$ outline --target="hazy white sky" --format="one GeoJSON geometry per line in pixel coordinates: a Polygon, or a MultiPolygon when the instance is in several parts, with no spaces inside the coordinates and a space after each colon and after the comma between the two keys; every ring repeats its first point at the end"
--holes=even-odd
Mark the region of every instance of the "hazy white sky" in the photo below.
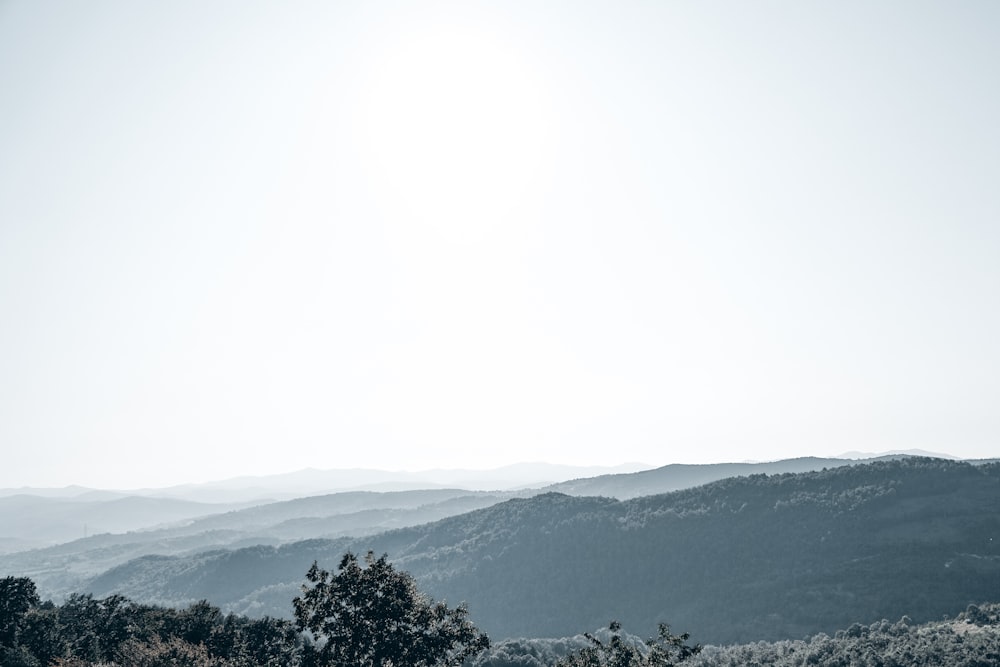
{"type": "Polygon", "coordinates": [[[705,462],[918,447],[973,458],[1000,453],[1000,2],[243,2],[38,2],[0,1],[0,486],[82,484],[123,488],[321,467],[485,467],[527,460],[588,464],[705,462]]]}

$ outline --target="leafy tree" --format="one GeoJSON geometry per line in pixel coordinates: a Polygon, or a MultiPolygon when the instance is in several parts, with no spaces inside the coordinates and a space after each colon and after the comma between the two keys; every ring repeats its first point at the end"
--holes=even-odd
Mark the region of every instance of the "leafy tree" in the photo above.
{"type": "Polygon", "coordinates": [[[321,643],[314,656],[319,665],[362,667],[386,667],[391,665],[412,667],[457,666],[489,647],[489,639],[467,619],[467,608],[463,605],[451,610],[442,602],[434,602],[419,592],[413,578],[408,573],[395,570],[384,555],[377,559],[369,550],[363,567],[353,553],[344,554],[336,574],[320,569],[315,562],[306,575],[312,586],[303,586],[303,595],[293,600],[299,630],[308,629],[321,643]]]}
{"type": "Polygon", "coordinates": [[[13,647],[17,640],[17,636],[24,622],[25,616],[29,610],[37,606],[40,602],[35,583],[30,578],[8,576],[0,580],[0,647],[13,647]]]}
{"type": "Polygon", "coordinates": [[[702,650],[700,645],[690,646],[685,643],[689,638],[689,634],[673,635],[668,624],[660,623],[658,627],[658,637],[647,640],[644,646],[623,639],[619,621],[612,621],[609,626],[611,636],[609,642],[605,643],[589,633],[584,633],[591,645],[567,656],[557,663],[557,667],[672,667],[698,654],[702,650]]]}

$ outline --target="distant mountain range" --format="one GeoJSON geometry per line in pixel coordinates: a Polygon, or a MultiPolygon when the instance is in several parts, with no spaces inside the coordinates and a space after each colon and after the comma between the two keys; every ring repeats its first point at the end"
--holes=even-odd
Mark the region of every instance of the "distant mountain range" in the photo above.
{"type": "Polygon", "coordinates": [[[122,491],[99,490],[76,486],[55,489],[25,487],[17,489],[0,489],[0,497],[12,495],[29,495],[87,500],[104,500],[129,496],[147,496],[163,498],[174,498],[207,503],[227,503],[268,502],[343,491],[401,491],[436,488],[454,488],[489,491],[539,487],[574,478],[620,473],[630,473],[654,467],[640,463],[627,463],[616,466],[576,466],[530,462],[484,470],[458,469],[434,469],[415,472],[368,469],[305,469],[293,472],[262,476],[246,476],[205,483],[122,491]]]}
{"type": "MultiPolygon", "coordinates": [[[[248,615],[286,615],[312,560],[333,568],[344,551],[388,553],[398,566],[415,574],[422,588],[439,599],[468,601],[474,620],[495,637],[565,636],[600,627],[615,617],[640,634],[651,634],[658,620],[698,632],[695,641],[722,643],[795,637],[908,614],[919,622],[959,612],[968,605],[1000,598],[1000,464],[972,464],[934,459],[899,457],[890,460],[827,467],[818,471],[732,477],[685,490],[621,500],[527,491],[520,497],[436,490],[415,494],[341,494],[297,501],[306,512],[337,511],[350,523],[379,503],[394,517],[408,511],[447,513],[451,503],[457,514],[436,521],[363,536],[265,544],[248,537],[244,548],[211,549],[212,537],[234,529],[222,517],[261,533],[297,525],[295,502],[249,509],[216,516],[189,535],[176,534],[153,544],[76,543],[0,558],[0,573],[34,576],[45,596],[73,590],[105,595],[118,592],[143,602],[183,605],[203,598],[248,615]],[[123,549],[116,565],[99,572],[115,549],[123,549]],[[176,555],[151,555],[166,544],[176,555]]],[[[305,519],[306,533],[318,535],[324,519],[305,519]]],[[[649,473],[634,474],[642,488],[652,488],[649,473]]],[[[673,485],[677,471],[668,466],[661,478],[673,485]]],[[[625,495],[636,491],[613,479],[625,495]]]]}
{"type": "MultiPolygon", "coordinates": [[[[111,490],[74,486],[55,488],[30,487],[0,488],[0,498],[15,495],[24,495],[71,500],[103,501],[135,496],[178,499],[207,504],[256,504],[345,491],[403,491],[438,488],[477,491],[503,491],[542,488],[568,481],[672,468],[711,469],[721,466],[762,465],[781,465],[784,461],[768,462],[746,461],[737,463],[654,466],[642,463],[626,463],[616,466],[578,466],[533,462],[526,462],[485,470],[459,469],[432,469],[414,472],[373,469],[305,469],[294,472],[260,476],[244,476],[204,483],[126,490],[111,490]]],[[[871,460],[889,456],[915,456],[960,460],[949,454],[912,449],[878,453],[848,452],[835,457],[805,457],[788,460],[821,463],[830,467],[857,460],[871,460]]]]}
{"type": "Polygon", "coordinates": [[[428,524],[393,530],[362,538],[315,539],[281,545],[199,552],[181,556],[146,556],[123,563],[91,579],[82,589],[101,595],[117,592],[141,601],[184,605],[202,598],[249,615],[286,615],[312,560],[332,568],[346,550],[386,552],[402,568],[414,573],[423,589],[441,600],[468,601],[473,619],[495,638],[518,636],[564,636],[601,627],[614,617],[639,634],[652,634],[657,620],[697,632],[694,640],[717,643],[796,637],[907,614],[919,621],[956,613],[971,604],[1000,598],[1000,465],[904,458],[795,474],[751,474],[681,491],[624,500],[547,493],[509,500],[428,524]]]}
{"type": "MultiPolygon", "coordinates": [[[[440,481],[450,477],[470,482],[466,487],[387,491],[353,491],[310,496],[306,491],[341,483],[390,479],[394,472],[365,471],[358,477],[350,477],[359,471],[306,471],[263,478],[236,478],[213,484],[143,491],[143,495],[70,487],[43,497],[24,493],[0,497],[0,567],[17,568],[18,558],[3,560],[2,555],[64,544],[39,556],[58,554],[49,571],[57,571],[59,562],[73,560],[77,571],[92,572],[94,567],[105,568],[144,553],[177,554],[200,548],[216,548],[250,544],[276,544],[311,537],[361,536],[396,527],[416,525],[505,500],[553,491],[576,496],[592,495],[624,499],[679,490],[738,475],[802,472],[852,464],[850,459],[809,457],[768,463],[678,464],[630,473],[616,472],[642,464],[627,464],[613,469],[524,464],[488,471],[429,471],[417,474],[440,481]],[[552,478],[568,479],[539,487],[489,492],[469,489],[478,486],[493,486],[492,482],[552,478]],[[262,499],[212,503],[172,496],[249,498],[268,490],[281,497],[297,484],[302,497],[281,501],[262,499]],[[601,470],[605,474],[569,479],[571,474],[601,470]],[[99,557],[86,556],[98,551],[99,557]]],[[[409,485],[398,480],[393,483],[372,484],[377,488],[409,485]]]]}
{"type": "Polygon", "coordinates": [[[342,492],[243,506],[80,490],[76,496],[49,499],[23,495],[0,497],[0,532],[24,540],[58,537],[59,530],[79,530],[82,521],[94,532],[113,520],[120,529],[44,548],[0,555],[0,575],[32,576],[45,596],[58,598],[71,592],[122,593],[148,603],[183,604],[202,598],[249,615],[287,615],[303,575],[314,558],[331,567],[345,549],[385,551],[438,597],[469,601],[478,620],[499,636],[553,636],[598,628],[613,617],[641,623],[684,621],[709,633],[713,642],[795,637],[882,614],[926,612],[930,618],[960,610],[962,601],[1000,600],[1000,555],[984,535],[1000,537],[997,514],[997,465],[960,463],[894,454],[875,461],[805,458],[774,462],[684,465],[566,480],[540,488],[489,492],[439,488],[406,491],[342,492]],[[929,582],[924,594],[898,580],[903,573],[929,582]],[[728,611],[714,618],[711,605],[728,605],[748,615],[741,620],[728,611]],[[545,606],[557,603],[575,608],[573,614],[545,606]],[[875,580],[887,576],[891,587],[875,580]]]}

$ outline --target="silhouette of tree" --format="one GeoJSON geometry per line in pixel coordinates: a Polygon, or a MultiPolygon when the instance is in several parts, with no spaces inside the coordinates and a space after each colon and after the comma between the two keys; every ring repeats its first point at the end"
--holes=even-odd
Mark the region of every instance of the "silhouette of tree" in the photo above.
{"type": "Polygon", "coordinates": [[[308,630],[321,642],[314,656],[318,665],[362,667],[386,667],[390,665],[413,667],[457,666],[489,647],[489,639],[467,620],[467,608],[463,605],[451,610],[442,602],[434,602],[419,592],[414,580],[408,573],[395,570],[384,555],[377,559],[369,551],[363,568],[354,554],[348,553],[343,557],[336,575],[319,568],[315,562],[306,575],[312,586],[303,586],[303,595],[293,600],[299,630],[308,630]]]}

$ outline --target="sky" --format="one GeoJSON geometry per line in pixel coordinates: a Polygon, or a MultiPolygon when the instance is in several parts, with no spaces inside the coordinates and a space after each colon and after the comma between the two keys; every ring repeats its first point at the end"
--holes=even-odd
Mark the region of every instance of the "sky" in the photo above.
{"type": "Polygon", "coordinates": [[[918,448],[972,458],[1000,456],[1000,4],[991,1],[687,2],[281,2],[221,0],[159,3],[5,0],[0,15],[0,487],[82,485],[133,488],[314,468],[486,468],[530,460],[585,465],[701,463],[918,448]]]}

